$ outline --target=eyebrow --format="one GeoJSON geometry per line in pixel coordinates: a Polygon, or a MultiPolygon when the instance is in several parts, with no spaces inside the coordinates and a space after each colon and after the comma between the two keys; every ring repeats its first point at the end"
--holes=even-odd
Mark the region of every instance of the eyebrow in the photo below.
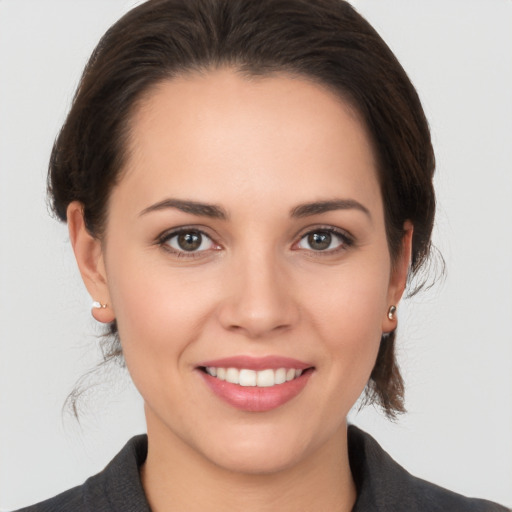
{"type": "Polygon", "coordinates": [[[144,209],[140,214],[141,216],[151,212],[157,211],[169,208],[174,208],[190,214],[224,220],[228,218],[226,211],[221,207],[217,205],[193,201],[169,198],[152,205],[144,209]]]}
{"type": "MultiPolygon", "coordinates": [[[[144,209],[140,214],[140,217],[148,213],[169,208],[174,208],[190,214],[223,220],[228,219],[228,214],[223,208],[218,205],[187,200],[168,198],[152,205],[144,209]]],[[[354,209],[364,212],[371,220],[371,215],[368,209],[363,205],[357,201],[350,199],[335,199],[301,204],[293,208],[290,213],[291,218],[301,218],[337,210],[343,210],[354,209]]]]}
{"type": "Polygon", "coordinates": [[[370,211],[362,204],[352,199],[335,199],[331,200],[314,202],[299,205],[292,209],[290,215],[295,218],[300,218],[325,213],[330,211],[356,209],[366,214],[371,219],[370,211]]]}

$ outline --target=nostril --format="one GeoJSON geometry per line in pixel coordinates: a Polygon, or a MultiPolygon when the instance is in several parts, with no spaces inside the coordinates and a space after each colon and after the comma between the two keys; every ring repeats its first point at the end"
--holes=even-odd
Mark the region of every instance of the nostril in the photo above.
{"type": "MultiPolygon", "coordinates": [[[[247,280],[237,281],[233,294],[223,299],[217,311],[219,320],[225,330],[235,333],[242,333],[246,336],[253,338],[284,332],[296,324],[299,317],[299,309],[293,297],[286,293],[284,287],[278,285],[274,278],[271,283],[266,284],[259,281],[254,284],[254,277],[248,282],[247,280]]],[[[266,282],[270,280],[263,277],[262,280],[266,282]]]]}

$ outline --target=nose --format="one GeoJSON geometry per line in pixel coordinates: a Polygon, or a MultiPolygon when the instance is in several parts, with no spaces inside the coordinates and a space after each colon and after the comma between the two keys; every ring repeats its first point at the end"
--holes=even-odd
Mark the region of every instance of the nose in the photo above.
{"type": "Polygon", "coordinates": [[[231,267],[223,285],[225,295],[218,312],[220,322],[224,328],[230,331],[242,333],[247,337],[253,339],[261,338],[290,329],[299,321],[299,308],[293,293],[293,288],[289,274],[276,260],[271,254],[252,254],[246,258],[240,258],[236,265],[231,267]]]}

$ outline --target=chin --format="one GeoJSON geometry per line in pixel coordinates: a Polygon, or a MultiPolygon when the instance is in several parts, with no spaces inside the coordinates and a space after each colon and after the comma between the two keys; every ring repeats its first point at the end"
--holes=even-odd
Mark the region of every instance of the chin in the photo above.
{"type": "Polygon", "coordinates": [[[219,454],[213,462],[224,469],[234,473],[250,475],[270,475],[285,471],[297,465],[304,454],[299,450],[281,446],[279,447],[271,445],[263,448],[259,442],[253,446],[237,447],[231,448],[225,452],[219,454]]]}
{"type": "Polygon", "coordinates": [[[291,432],[289,428],[275,426],[260,427],[244,426],[236,432],[231,431],[225,435],[214,440],[210,438],[207,446],[198,447],[206,457],[217,466],[231,472],[250,475],[262,474],[273,474],[288,470],[298,465],[319,447],[321,436],[305,435],[304,431],[291,432]]]}

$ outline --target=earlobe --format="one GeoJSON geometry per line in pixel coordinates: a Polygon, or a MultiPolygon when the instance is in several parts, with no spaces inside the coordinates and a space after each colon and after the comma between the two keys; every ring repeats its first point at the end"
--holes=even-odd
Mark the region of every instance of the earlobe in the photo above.
{"type": "Polygon", "coordinates": [[[98,322],[107,323],[114,321],[115,315],[110,303],[110,299],[104,262],[102,245],[100,240],[89,233],[85,225],[83,213],[83,206],[79,201],[74,201],[67,207],[67,218],[70,240],[83,281],[89,293],[94,301],[92,309],[92,315],[98,322]],[[95,306],[99,303],[99,307],[95,306]]]}
{"type": "Polygon", "coordinates": [[[116,318],[111,307],[110,307],[108,303],[102,303],[97,301],[93,301],[91,309],[91,313],[94,318],[99,322],[104,323],[109,323],[111,322],[116,318]]]}
{"type": "Polygon", "coordinates": [[[390,277],[390,281],[388,291],[388,303],[382,330],[384,332],[390,332],[396,329],[397,325],[397,316],[396,314],[397,306],[401,299],[406,287],[411,259],[412,249],[413,225],[408,219],[404,224],[404,234],[402,240],[402,245],[400,253],[393,265],[390,277]]]}

